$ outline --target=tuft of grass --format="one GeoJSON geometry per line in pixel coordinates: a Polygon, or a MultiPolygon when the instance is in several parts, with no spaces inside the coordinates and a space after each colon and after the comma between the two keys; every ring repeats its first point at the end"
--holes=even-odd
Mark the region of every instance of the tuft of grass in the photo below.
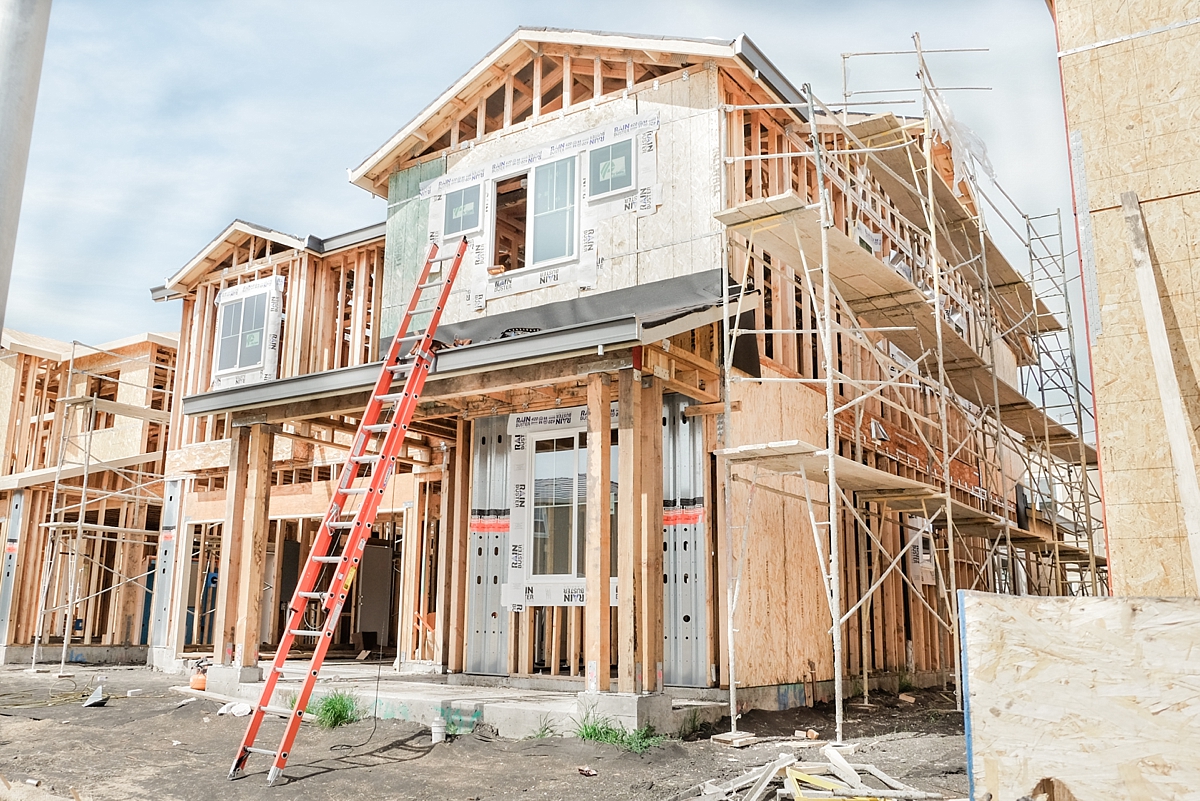
{"type": "Polygon", "coordinates": [[[898,688],[899,692],[907,692],[914,689],[914,685],[910,676],[907,671],[902,670],[899,674],[898,679],[898,688]]]}
{"type": "Polygon", "coordinates": [[[336,690],[314,700],[307,711],[322,728],[330,729],[358,721],[363,717],[364,710],[360,701],[354,693],[342,690],[336,690]]]}
{"type": "Polygon", "coordinates": [[[558,734],[550,718],[549,713],[540,716],[538,729],[530,736],[530,739],[544,739],[555,736],[558,734]]]}
{"type": "Polygon", "coordinates": [[[631,752],[641,754],[653,747],[659,746],[667,737],[656,734],[652,726],[647,726],[630,732],[608,719],[596,715],[594,710],[588,710],[578,722],[575,733],[580,739],[610,744],[631,752]]]}
{"type": "Polygon", "coordinates": [[[689,740],[695,737],[700,730],[701,726],[699,719],[699,710],[693,707],[689,710],[681,724],[677,735],[679,740],[689,740]]]}

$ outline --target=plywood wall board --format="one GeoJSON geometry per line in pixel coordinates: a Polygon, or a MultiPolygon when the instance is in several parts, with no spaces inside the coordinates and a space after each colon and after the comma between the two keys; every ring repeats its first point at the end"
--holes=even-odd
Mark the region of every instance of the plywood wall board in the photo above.
{"type": "Polygon", "coordinates": [[[1018,598],[963,591],[960,606],[964,654],[970,766],[976,798],[989,791],[997,801],[1008,801],[1030,793],[1040,780],[1049,776],[1063,782],[1080,801],[1105,798],[1173,799],[1200,798],[1200,760],[1196,760],[1196,733],[1200,725],[1200,601],[1189,599],[1135,598],[1018,598]]]}

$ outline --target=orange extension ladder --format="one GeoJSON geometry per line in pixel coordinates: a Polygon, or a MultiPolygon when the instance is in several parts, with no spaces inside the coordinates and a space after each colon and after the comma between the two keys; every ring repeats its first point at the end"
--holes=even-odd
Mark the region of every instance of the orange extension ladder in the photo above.
{"type": "Polygon", "coordinates": [[[468,246],[464,237],[453,256],[437,257],[438,246],[432,244],[396,337],[392,342],[356,434],[338,486],[315,539],[289,607],[289,618],[260,699],[251,714],[248,727],[228,776],[234,779],[245,767],[251,753],[273,757],[267,783],[272,786],[284,770],[358,566],[387,483],[393,471],[434,359],[433,338],[468,246]],[[267,708],[296,637],[315,638],[315,650],[292,710],[267,708]],[[277,751],[253,746],[267,712],[287,715],[286,728],[277,751]],[[318,602],[326,618],[319,629],[302,629],[309,602],[318,602]],[[415,314],[431,314],[425,331],[408,334],[415,314]],[[327,590],[316,590],[324,566],[335,565],[327,590]],[[440,290],[434,307],[418,308],[425,291],[440,290]],[[368,486],[353,486],[363,465],[372,465],[368,486]],[[435,264],[453,261],[439,280],[429,280],[435,264]],[[403,391],[392,392],[392,382],[407,373],[403,391]],[[349,509],[355,496],[362,498],[356,510],[349,509]],[[406,355],[405,343],[415,343],[406,355]],[[378,443],[373,451],[367,446],[378,443]]]}

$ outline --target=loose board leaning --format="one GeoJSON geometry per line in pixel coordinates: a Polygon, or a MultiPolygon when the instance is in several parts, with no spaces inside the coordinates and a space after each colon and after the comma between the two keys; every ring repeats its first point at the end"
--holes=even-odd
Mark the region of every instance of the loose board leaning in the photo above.
{"type": "Polygon", "coordinates": [[[1042,779],[1058,779],[1078,799],[1200,799],[1200,600],[1181,598],[1112,598],[1016,597],[963,591],[960,600],[966,700],[968,765],[974,799],[990,792],[993,801],[1012,801],[1030,793],[1042,779]]]}

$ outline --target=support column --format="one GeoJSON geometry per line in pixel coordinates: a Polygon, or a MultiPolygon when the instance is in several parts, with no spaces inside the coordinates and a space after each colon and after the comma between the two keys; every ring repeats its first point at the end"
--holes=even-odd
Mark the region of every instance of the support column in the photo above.
{"type": "Polygon", "coordinates": [[[659,377],[643,377],[640,383],[641,399],[641,453],[637,464],[640,470],[641,536],[641,587],[638,606],[639,624],[639,650],[642,661],[642,687],[645,692],[662,692],[661,675],[663,659],[663,541],[663,466],[662,385],[659,377]]]}
{"type": "Polygon", "coordinates": [[[452,573],[451,559],[454,552],[453,510],[455,501],[454,466],[457,459],[457,450],[447,449],[443,454],[437,546],[438,559],[435,592],[436,601],[433,655],[434,661],[445,667],[448,663],[449,636],[450,632],[449,601],[452,573]]]}
{"type": "Polygon", "coordinates": [[[465,617],[469,541],[471,437],[469,422],[459,417],[453,466],[453,494],[452,517],[447,526],[447,530],[453,532],[449,625],[449,649],[447,668],[450,673],[460,673],[464,670],[466,630],[465,617]]]}
{"type": "Polygon", "coordinates": [[[229,468],[226,479],[226,509],[222,530],[218,569],[217,600],[213,623],[214,664],[232,665],[233,661],[242,543],[243,523],[250,438],[250,428],[234,426],[231,431],[229,468]]]}
{"type": "Polygon", "coordinates": [[[250,426],[248,449],[247,480],[243,516],[237,600],[237,617],[235,633],[233,663],[235,667],[257,667],[259,656],[262,594],[268,534],[272,451],[274,432],[266,425],[250,426]]]}
{"type": "Polygon", "coordinates": [[[588,375],[587,391],[588,409],[586,519],[586,602],[584,618],[584,646],[587,671],[587,692],[608,692],[610,681],[610,620],[609,587],[611,554],[609,504],[610,478],[610,446],[609,377],[602,373],[588,375]]]}
{"type": "MultiPolygon", "coordinates": [[[[643,661],[640,646],[640,632],[642,625],[639,616],[642,571],[643,499],[641,488],[643,443],[642,394],[639,377],[632,368],[619,372],[618,391],[618,488],[617,512],[618,522],[618,691],[624,693],[635,693],[641,690],[643,661]]],[[[589,435],[589,456],[592,441],[589,435]]]]}

